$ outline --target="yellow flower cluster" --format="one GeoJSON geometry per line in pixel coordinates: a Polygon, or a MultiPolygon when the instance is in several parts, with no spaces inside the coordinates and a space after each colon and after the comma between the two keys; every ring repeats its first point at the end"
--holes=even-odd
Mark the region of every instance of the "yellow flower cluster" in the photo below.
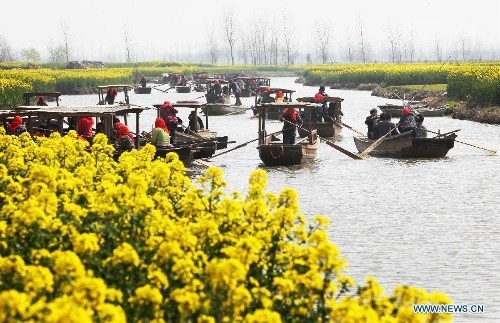
{"type": "Polygon", "coordinates": [[[153,161],[155,148],[149,144],[143,149],[124,153],[116,163],[112,158],[113,150],[104,135],[96,135],[92,147],[77,139],[74,130],[63,137],[57,134],[33,140],[27,134],[7,137],[0,128],[0,322],[285,322],[446,322],[452,319],[445,315],[415,315],[409,306],[414,303],[450,303],[445,294],[428,292],[412,287],[397,286],[392,297],[387,297],[374,278],[368,278],[366,286],[355,289],[353,279],[345,274],[347,264],[327,235],[328,219],[317,215],[309,225],[300,212],[296,190],[286,188],[277,196],[266,191],[267,175],[263,170],[252,171],[247,194],[232,193],[228,196],[222,170],[213,166],[194,181],[185,175],[185,168],[174,153],[153,161]]]}

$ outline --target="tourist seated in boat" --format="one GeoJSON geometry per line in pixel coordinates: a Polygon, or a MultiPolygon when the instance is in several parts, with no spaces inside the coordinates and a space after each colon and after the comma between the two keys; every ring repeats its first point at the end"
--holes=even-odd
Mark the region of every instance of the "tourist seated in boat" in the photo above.
{"type": "Polygon", "coordinates": [[[13,120],[14,121],[10,122],[6,129],[6,131],[7,135],[11,135],[20,136],[22,133],[27,131],[27,130],[21,117],[16,115],[13,120]]]}
{"type": "Polygon", "coordinates": [[[416,114],[415,119],[416,119],[417,127],[417,137],[423,138],[427,138],[427,130],[425,126],[424,124],[423,126],[424,116],[421,114],[416,114]]]}
{"type": "Polygon", "coordinates": [[[282,91],[278,91],[276,94],[276,102],[284,102],[284,96],[282,91]]]}
{"type": "Polygon", "coordinates": [[[119,129],[122,124],[123,126],[123,124],[118,117],[114,116],[113,117],[113,138],[112,138],[114,143],[118,142],[119,134],[119,129]]]}
{"type": "Polygon", "coordinates": [[[88,140],[93,137],[93,130],[94,120],[93,118],[88,116],[89,117],[80,117],[78,121],[77,128],[77,134],[83,137],[88,140]]]}
{"type": "Polygon", "coordinates": [[[147,82],[145,77],[143,74],[140,81],[140,85],[143,87],[146,87],[147,82]]]}
{"type": "Polygon", "coordinates": [[[134,137],[127,126],[124,124],[120,124],[118,130],[118,141],[116,147],[116,153],[119,155],[126,151],[131,151],[134,147],[135,149],[134,142],[134,137]]]}
{"type": "Polygon", "coordinates": [[[365,124],[366,124],[368,129],[367,134],[367,135],[369,139],[373,139],[373,131],[375,122],[378,122],[379,117],[378,114],[378,110],[375,108],[374,108],[370,110],[370,114],[365,120],[365,124]]]}
{"type": "Polygon", "coordinates": [[[37,104],[37,106],[47,106],[47,103],[45,101],[43,96],[39,96],[41,97],[38,97],[37,104]]]}
{"type": "Polygon", "coordinates": [[[258,100],[258,104],[269,103],[275,102],[276,100],[270,94],[270,87],[266,87],[263,92],[261,96],[258,100]]]}
{"type": "Polygon", "coordinates": [[[404,107],[402,110],[402,114],[399,121],[398,126],[399,130],[402,134],[404,132],[411,131],[412,133],[412,137],[416,137],[417,135],[417,123],[415,117],[415,116],[411,111],[409,107],[404,107]]]}
{"type": "Polygon", "coordinates": [[[399,134],[399,132],[396,125],[392,120],[392,114],[387,112],[385,113],[381,113],[380,116],[379,120],[374,126],[374,138],[372,139],[377,139],[384,136],[390,132],[389,136],[399,134]]]}
{"type": "Polygon", "coordinates": [[[95,132],[95,134],[101,133],[105,133],[105,129],[104,124],[102,121],[100,121],[96,123],[95,132]]]}
{"type": "Polygon", "coordinates": [[[283,144],[295,144],[296,132],[297,126],[300,126],[302,123],[302,119],[298,114],[295,108],[288,107],[280,117],[280,122],[284,122],[282,130],[283,136],[283,144]]]}
{"type": "Polygon", "coordinates": [[[47,137],[51,135],[50,134],[54,132],[58,132],[59,130],[58,121],[54,119],[48,119],[47,121],[48,125],[47,129],[48,131],[46,132],[47,136],[47,137]]]}
{"type": "Polygon", "coordinates": [[[191,111],[191,112],[188,117],[189,121],[188,128],[186,128],[186,133],[190,132],[188,131],[193,131],[200,130],[204,129],[204,125],[202,120],[198,115],[195,120],[195,111],[191,111]],[[198,124],[196,124],[196,119],[198,124]]]}
{"type": "Polygon", "coordinates": [[[117,95],[117,94],[116,90],[112,87],[108,87],[108,89],[105,97],[105,101],[109,104],[114,104],[114,101],[117,95]]]}
{"type": "Polygon", "coordinates": [[[153,131],[152,130],[151,143],[152,144],[159,148],[172,147],[170,143],[170,133],[163,119],[159,118],[156,118],[155,123],[155,127],[153,131]]]}
{"type": "Polygon", "coordinates": [[[71,130],[75,130],[76,132],[77,128],[78,119],[79,118],[70,116],[68,117],[67,118],[67,122],[68,126],[67,130],[69,131],[71,130]]]}

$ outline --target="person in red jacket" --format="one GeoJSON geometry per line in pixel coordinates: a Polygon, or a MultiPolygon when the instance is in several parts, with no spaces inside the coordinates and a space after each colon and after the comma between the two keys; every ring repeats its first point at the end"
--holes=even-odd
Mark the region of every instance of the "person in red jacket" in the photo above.
{"type": "Polygon", "coordinates": [[[161,106],[160,111],[160,118],[164,120],[167,127],[170,132],[170,143],[173,144],[174,142],[175,135],[175,131],[177,127],[178,120],[176,114],[179,112],[171,105],[170,101],[164,101],[164,104],[161,106]]]}
{"type": "Polygon", "coordinates": [[[117,94],[116,90],[112,87],[108,87],[108,90],[106,95],[105,100],[108,104],[114,104],[114,101],[117,95],[117,94]]]}
{"type": "Polygon", "coordinates": [[[92,117],[80,117],[78,122],[77,129],[77,134],[85,138],[89,138],[93,137],[92,126],[93,128],[94,122],[94,121],[92,117]]]}
{"type": "Polygon", "coordinates": [[[40,96],[37,101],[37,106],[47,106],[47,103],[45,101],[43,96],[40,96]]]}

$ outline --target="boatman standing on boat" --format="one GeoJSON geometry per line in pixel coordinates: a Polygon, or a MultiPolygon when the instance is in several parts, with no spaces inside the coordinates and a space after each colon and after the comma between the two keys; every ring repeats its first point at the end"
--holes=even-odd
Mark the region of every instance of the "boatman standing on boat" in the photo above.
{"type": "Polygon", "coordinates": [[[108,87],[108,90],[106,95],[105,100],[108,104],[114,104],[114,101],[117,95],[117,94],[116,90],[112,87],[108,87]]]}
{"type": "Polygon", "coordinates": [[[288,106],[285,110],[282,116],[280,116],[280,121],[284,123],[282,133],[283,131],[283,144],[291,144],[291,145],[295,144],[296,132],[297,125],[301,123],[302,120],[294,108],[288,106]]]}
{"type": "Polygon", "coordinates": [[[146,87],[147,82],[145,77],[143,74],[140,81],[140,83],[142,87],[146,87]]]}
{"type": "Polygon", "coordinates": [[[47,106],[47,103],[45,101],[43,96],[40,96],[37,101],[37,106],[47,106]]]}
{"type": "Polygon", "coordinates": [[[235,95],[236,99],[235,105],[238,106],[242,105],[242,103],[240,99],[240,96],[241,90],[237,83],[233,80],[230,80],[229,89],[229,93],[231,93],[231,92],[235,95]]]}
{"type": "Polygon", "coordinates": [[[164,104],[161,106],[160,111],[160,117],[164,120],[167,127],[170,132],[170,144],[174,144],[175,135],[175,131],[177,127],[178,120],[176,115],[179,111],[173,107],[170,102],[171,101],[164,101],[164,104]]]}
{"type": "MultiPolygon", "coordinates": [[[[327,108],[328,110],[327,102],[326,100],[322,102],[322,106],[318,109],[318,122],[322,122],[323,118],[323,116],[327,114],[327,108]]],[[[325,91],[325,86],[323,85],[322,84],[319,88],[317,95],[318,94],[322,96],[322,98],[329,96],[328,95],[325,91]]]]}

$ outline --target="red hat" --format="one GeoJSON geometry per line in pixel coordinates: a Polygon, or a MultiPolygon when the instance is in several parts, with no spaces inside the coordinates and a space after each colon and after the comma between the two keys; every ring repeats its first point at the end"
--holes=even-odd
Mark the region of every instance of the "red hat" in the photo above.
{"type": "Polygon", "coordinates": [[[278,91],[276,95],[276,98],[283,98],[283,92],[282,91],[278,91]]]}
{"type": "Polygon", "coordinates": [[[171,104],[170,101],[164,101],[163,106],[162,104],[162,108],[168,107],[172,105],[171,104]]]}
{"type": "Polygon", "coordinates": [[[322,98],[324,98],[322,94],[318,93],[317,93],[314,98],[314,101],[320,101],[324,99],[322,98]]]}
{"type": "Polygon", "coordinates": [[[404,107],[402,110],[402,115],[410,114],[411,112],[411,111],[408,107],[404,107]]]}
{"type": "Polygon", "coordinates": [[[264,92],[270,92],[270,87],[265,87],[264,90],[264,92]]]}

